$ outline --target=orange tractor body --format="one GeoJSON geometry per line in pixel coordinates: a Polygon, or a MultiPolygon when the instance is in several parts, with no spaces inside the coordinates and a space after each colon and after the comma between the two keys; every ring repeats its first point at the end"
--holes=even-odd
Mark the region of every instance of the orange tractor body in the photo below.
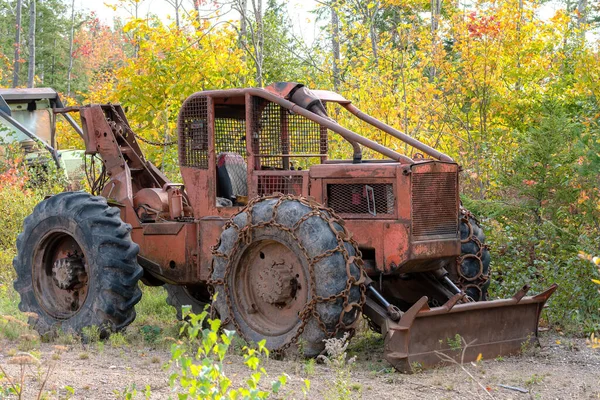
{"type": "MultiPolygon", "coordinates": [[[[459,167],[451,158],[365,114],[340,95],[325,91],[310,91],[296,83],[281,83],[262,88],[203,91],[190,96],[183,104],[178,121],[179,162],[183,184],[170,182],[164,174],[145,158],[120,106],[94,105],[54,112],[80,111],[86,153],[101,159],[101,173],[90,180],[92,189],[120,211],[120,219],[131,226],[129,239],[140,247],[135,261],[144,269],[137,276],[148,285],[166,285],[173,305],[210,303],[212,291],[217,292],[214,308],[225,324],[250,341],[267,336],[267,345],[274,350],[287,348],[302,337],[309,342],[309,356],[320,352],[322,339],[349,331],[362,311],[373,328],[385,335],[385,356],[399,371],[438,364],[442,354],[459,355],[448,342],[459,334],[468,345],[463,354],[468,359],[518,353],[524,342],[536,340],[540,311],[556,286],[537,296],[525,297],[526,289],[507,300],[485,301],[489,276],[489,253],[474,218],[461,207],[459,196],[459,167]],[[372,137],[393,136],[421,153],[412,159],[339,125],[331,116],[343,112],[378,133],[372,137]],[[349,148],[348,159],[331,159],[332,147],[338,148],[349,148]],[[363,160],[363,152],[378,158],[363,160]]],[[[42,258],[24,256],[14,267],[30,264],[45,271],[40,278],[32,277],[35,300],[22,300],[22,309],[43,313],[48,323],[43,327],[66,326],[88,302],[94,288],[81,289],[92,284],[95,267],[76,233],[62,231],[55,241],[39,241],[42,258]],[[65,302],[39,307],[30,303],[50,295],[65,297],[65,302]]],[[[113,329],[120,329],[130,322],[131,317],[109,319],[113,329]]],[[[131,309],[139,297],[133,292],[130,296],[131,309]]],[[[24,235],[34,237],[25,223],[24,235]]]]}

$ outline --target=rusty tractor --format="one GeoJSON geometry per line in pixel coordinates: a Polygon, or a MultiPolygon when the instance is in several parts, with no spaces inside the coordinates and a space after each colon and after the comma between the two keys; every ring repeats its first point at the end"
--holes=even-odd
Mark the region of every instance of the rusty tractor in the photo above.
{"type": "Polygon", "coordinates": [[[227,327],[249,342],[265,339],[268,349],[282,351],[300,342],[305,356],[315,356],[323,350],[324,339],[352,332],[361,313],[385,338],[384,357],[398,370],[405,371],[439,364],[439,352],[458,356],[449,340],[459,335],[468,343],[463,360],[518,353],[524,342],[536,342],[541,309],[557,286],[535,296],[526,296],[527,286],[510,299],[486,301],[490,260],[481,227],[471,214],[460,207],[458,182],[459,166],[448,156],[362,112],[341,95],[327,91],[312,91],[297,83],[277,83],[268,87],[205,91],[192,94],[183,104],[178,117],[178,151],[182,183],[173,183],[144,156],[121,106],[112,104],[54,109],[55,113],[80,112],[86,153],[101,162],[98,174],[89,170],[91,193],[67,192],[44,199],[25,220],[14,264],[17,274],[14,285],[21,297],[20,310],[38,314],[29,321],[42,335],[58,329],[80,331],[84,326],[98,325],[104,335],[123,329],[135,319],[134,307],[141,297],[138,281],[151,286],[165,285],[169,302],[180,311],[183,304],[198,312],[213,299],[211,309],[227,327]],[[329,116],[342,114],[381,136],[389,135],[422,153],[410,158],[340,125],[329,116]],[[348,159],[330,159],[331,147],[348,150],[348,159]]]}

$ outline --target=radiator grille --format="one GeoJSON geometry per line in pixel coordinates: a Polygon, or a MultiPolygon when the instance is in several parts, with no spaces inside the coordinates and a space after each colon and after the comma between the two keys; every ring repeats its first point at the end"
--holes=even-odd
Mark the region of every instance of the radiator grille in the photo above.
{"type": "Polygon", "coordinates": [[[383,184],[327,184],[327,192],[328,206],[340,214],[361,214],[377,216],[392,216],[394,212],[395,199],[393,186],[390,182],[383,184]]]}
{"type": "Polygon", "coordinates": [[[458,211],[457,174],[450,172],[431,172],[429,173],[418,173],[412,174],[412,234],[415,239],[435,237],[456,237],[458,230],[458,211]]]}
{"type": "Polygon", "coordinates": [[[290,194],[300,196],[302,193],[303,176],[299,175],[283,176],[274,176],[258,175],[258,195],[262,196],[265,195],[270,195],[275,193],[290,194]]]}

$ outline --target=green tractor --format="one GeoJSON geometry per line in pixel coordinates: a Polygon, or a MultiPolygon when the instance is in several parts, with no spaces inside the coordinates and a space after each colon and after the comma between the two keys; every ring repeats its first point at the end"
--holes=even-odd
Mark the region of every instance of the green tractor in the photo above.
{"type": "MultiPolygon", "coordinates": [[[[0,144],[5,145],[19,142],[25,154],[25,161],[28,166],[43,166],[55,163],[70,183],[75,184],[84,177],[84,150],[58,149],[56,138],[56,125],[57,115],[54,109],[65,108],[58,94],[54,89],[46,88],[30,88],[28,89],[0,89],[0,144]]],[[[78,134],[82,135],[81,127],[67,114],[61,114],[78,134]]]]}

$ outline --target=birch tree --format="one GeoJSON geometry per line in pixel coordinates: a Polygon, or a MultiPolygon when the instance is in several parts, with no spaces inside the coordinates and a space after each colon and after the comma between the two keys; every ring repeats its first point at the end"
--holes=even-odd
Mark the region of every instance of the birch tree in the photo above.
{"type": "Polygon", "coordinates": [[[35,68],[36,59],[35,55],[36,47],[35,43],[36,37],[35,38],[36,30],[36,0],[30,0],[29,9],[30,18],[29,31],[29,52],[28,75],[28,81],[27,85],[29,89],[34,87],[35,68]]]}
{"type": "Polygon", "coordinates": [[[15,31],[16,29],[15,38],[15,44],[13,72],[13,79],[12,86],[17,87],[19,83],[19,74],[21,46],[21,36],[20,38],[21,30],[21,20],[22,4],[22,0],[17,0],[16,11],[16,16],[15,31]]]}
{"type": "Polygon", "coordinates": [[[73,60],[73,45],[74,37],[75,15],[75,0],[72,0],[71,7],[71,20],[70,33],[69,56],[69,62],[67,78],[67,97],[71,97],[71,82],[72,78],[73,60]]]}

